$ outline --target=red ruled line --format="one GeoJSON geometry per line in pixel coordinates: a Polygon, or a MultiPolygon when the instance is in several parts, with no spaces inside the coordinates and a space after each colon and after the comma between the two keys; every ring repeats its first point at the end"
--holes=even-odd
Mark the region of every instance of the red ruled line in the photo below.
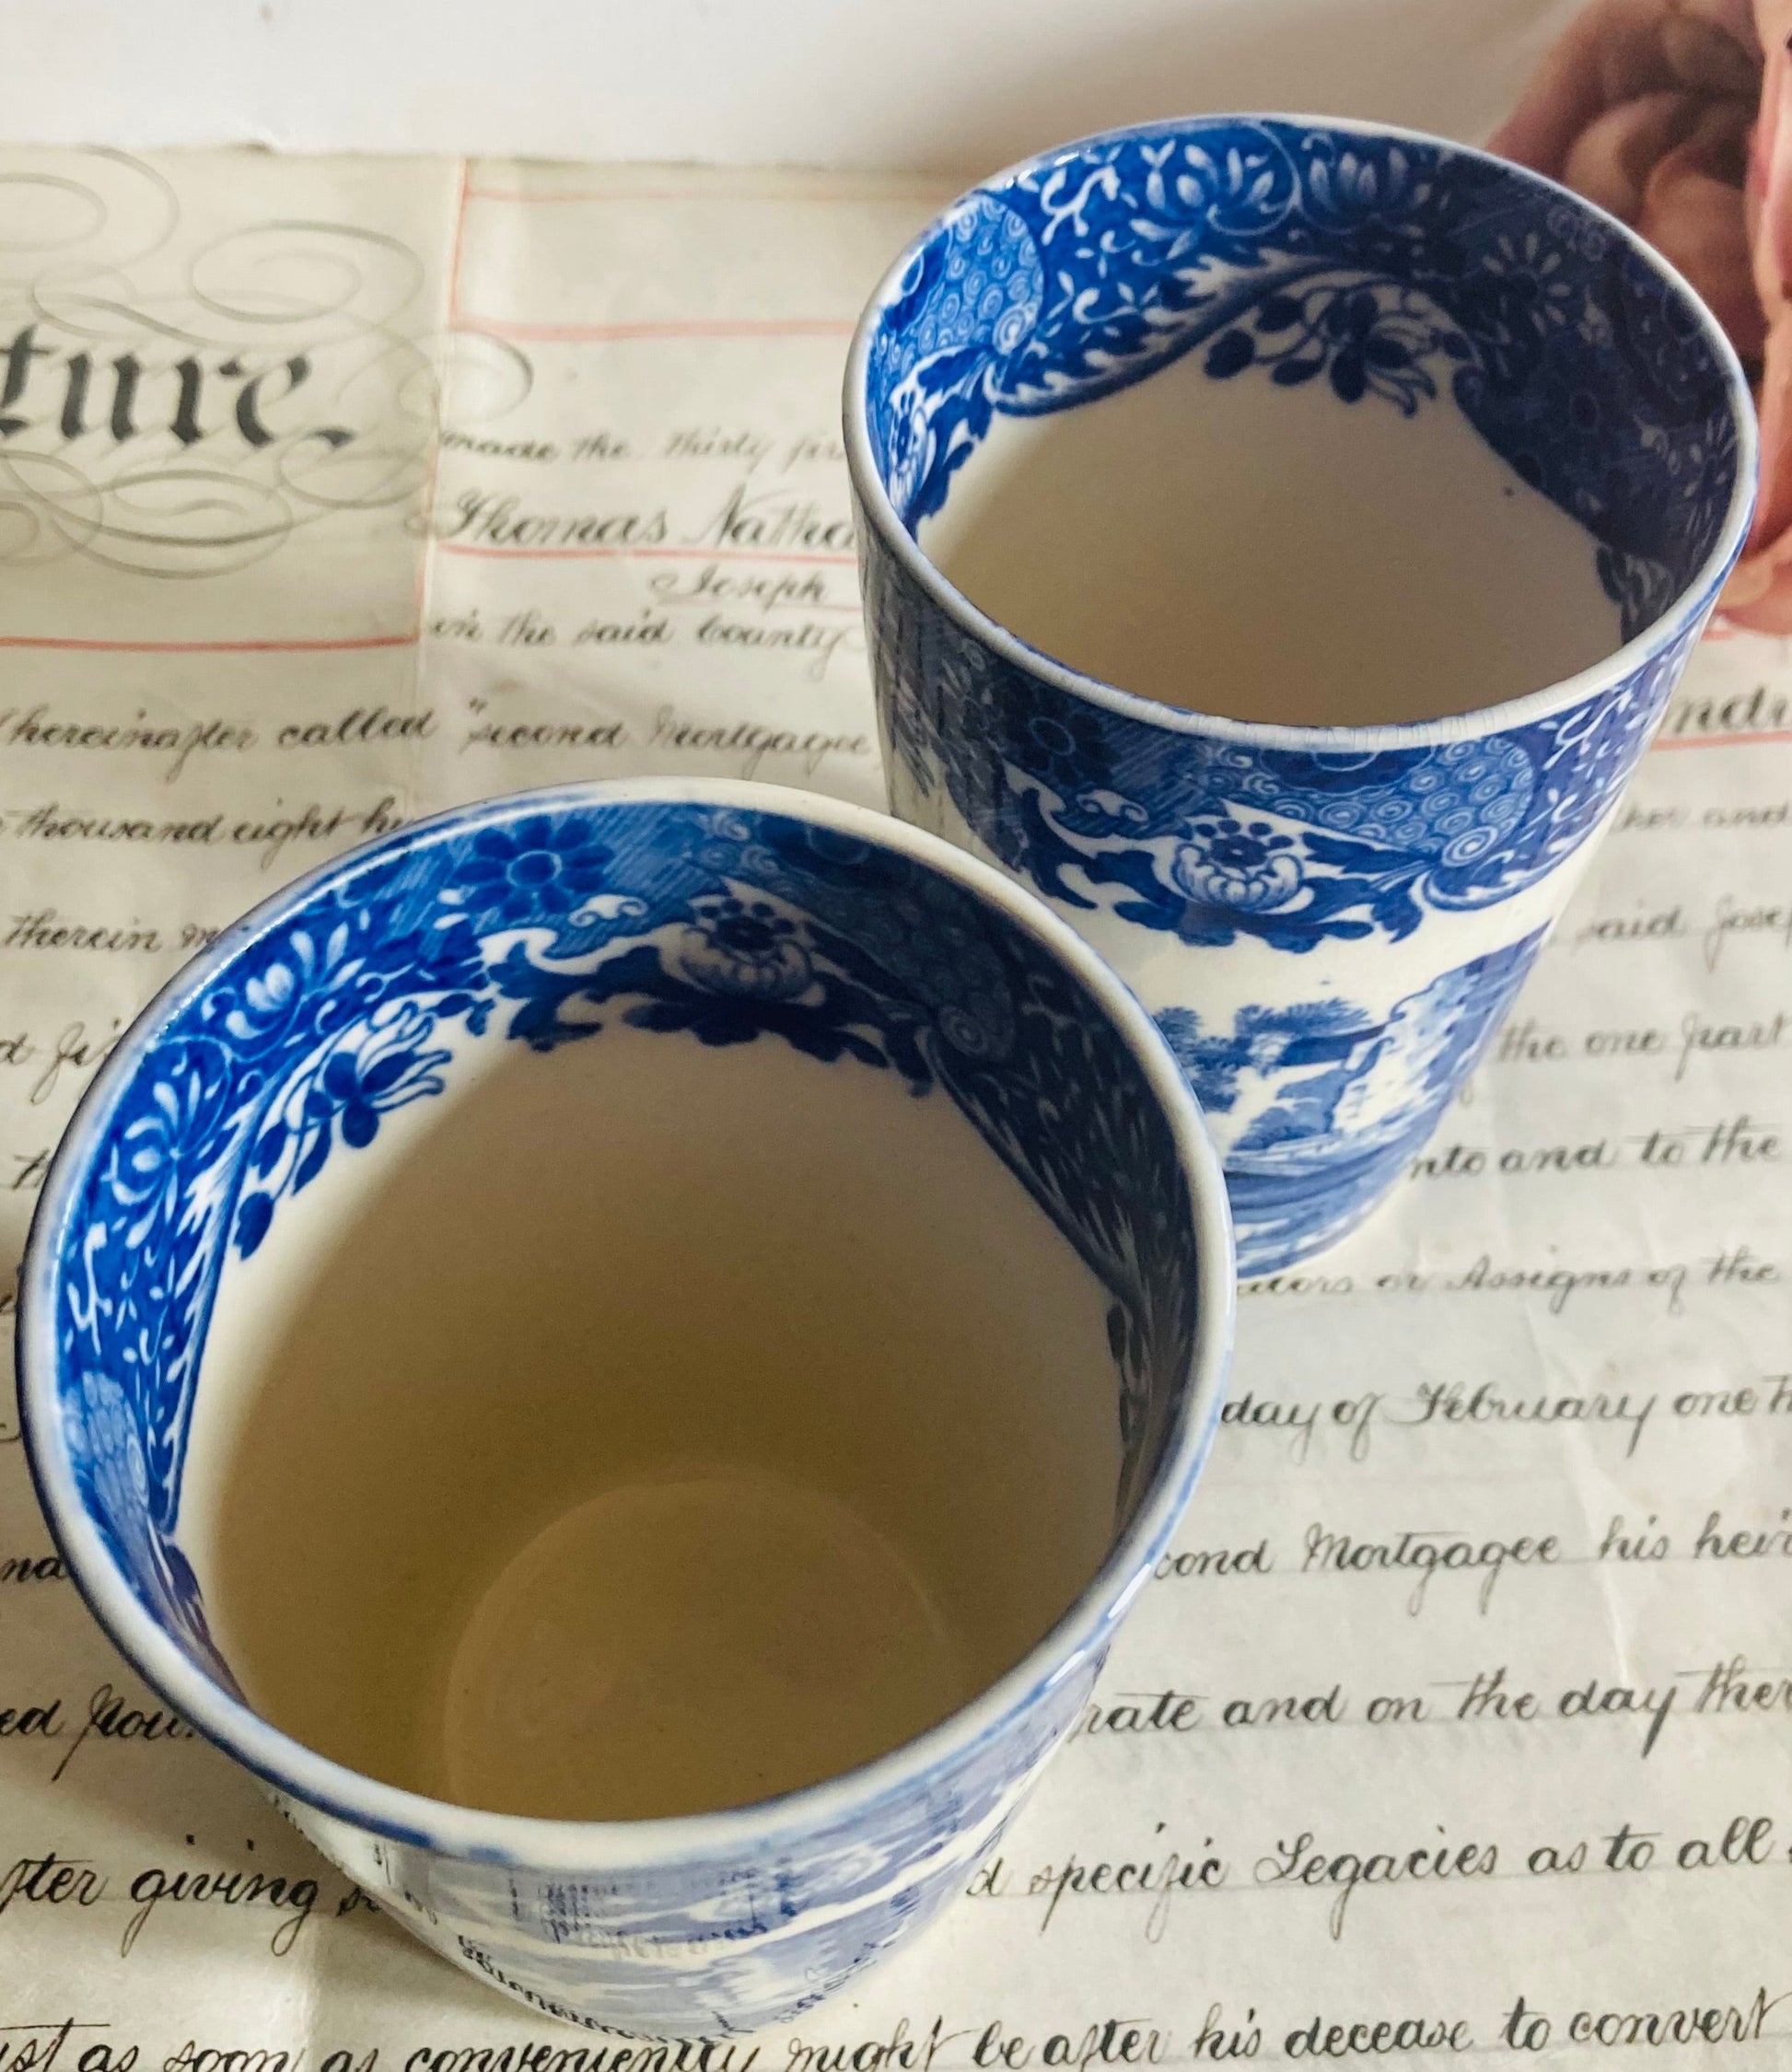
{"type": "Polygon", "coordinates": [[[553,548],[513,548],[446,541],[436,542],[439,552],[477,557],[507,560],[592,559],[597,558],[640,559],[661,558],[708,560],[739,560],[760,563],[855,566],[856,558],[850,553],[785,553],[751,549],[668,546],[607,546],[553,548]]]}
{"type": "Polygon", "coordinates": [[[457,192],[455,218],[448,268],[448,307],[451,323],[455,321],[459,307],[460,288],[468,205],[472,197],[469,183],[468,161],[462,159],[457,192]]]}
{"type": "Polygon", "coordinates": [[[1663,751],[1709,749],[1792,742],[1792,730],[1770,730],[1758,732],[1718,736],[1681,736],[1656,741],[1656,749],[1663,751]]]}
{"type": "Polygon", "coordinates": [[[854,319],[676,320],[587,325],[526,323],[457,312],[455,328],[525,343],[589,343],[677,339],[705,339],[709,340],[850,336],[856,325],[854,319]]]}
{"type": "Polygon", "coordinates": [[[170,654],[324,653],[357,652],[414,646],[419,638],[416,631],[401,634],[338,640],[140,641],[16,635],[0,635],[0,647],[91,653],[170,654]]]}

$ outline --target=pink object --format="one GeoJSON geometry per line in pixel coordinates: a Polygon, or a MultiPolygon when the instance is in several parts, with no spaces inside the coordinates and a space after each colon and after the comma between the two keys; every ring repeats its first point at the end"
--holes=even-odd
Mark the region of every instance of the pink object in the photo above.
{"type": "Polygon", "coordinates": [[[1791,0],[1593,0],[1552,50],[1509,120],[1490,141],[1491,149],[1557,180],[1615,214],[1659,250],[1703,295],[1754,376],[1762,431],[1762,495],[1748,546],[1723,592],[1719,612],[1731,625],[1792,634],[1792,110],[1791,0]]]}

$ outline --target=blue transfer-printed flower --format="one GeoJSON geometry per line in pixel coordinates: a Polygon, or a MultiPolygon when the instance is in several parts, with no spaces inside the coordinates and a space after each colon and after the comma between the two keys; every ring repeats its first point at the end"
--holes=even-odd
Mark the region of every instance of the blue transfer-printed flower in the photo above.
{"type": "Polygon", "coordinates": [[[1427,394],[1432,387],[1428,377],[1414,372],[1414,344],[1425,342],[1402,335],[1402,327],[1381,308],[1372,289],[1361,288],[1334,297],[1322,319],[1322,330],[1333,351],[1330,370],[1331,386],[1342,402],[1356,402],[1372,387],[1397,399],[1416,381],[1427,394]]]}
{"type": "Polygon", "coordinates": [[[439,1012],[410,1001],[388,1002],[363,1030],[311,1065],[269,1115],[252,1150],[251,1168],[261,1185],[243,1192],[234,1231],[239,1256],[252,1256],[271,1227],[275,1203],[282,1194],[301,1193],[323,1169],[337,1136],[351,1149],[364,1148],[376,1138],[383,1114],[444,1090],[440,1069],[451,1060],[448,1049],[424,1047],[437,1025],[439,1012]]]}
{"type": "Polygon", "coordinates": [[[998,995],[984,995],[967,1007],[948,1002],[938,1007],[935,1019],[942,1036],[957,1052],[983,1063],[1000,1063],[1012,1052],[1015,1036],[1012,1006],[998,995]]]}
{"type": "Polygon", "coordinates": [[[611,853],[580,819],[534,815],[507,828],[491,828],[479,834],[460,868],[457,886],[478,931],[532,924],[556,926],[578,912],[602,887],[611,853]]]}
{"type": "Polygon", "coordinates": [[[378,984],[367,958],[370,939],[378,932],[367,910],[356,908],[320,914],[285,930],[251,950],[237,998],[227,986],[219,995],[223,1030],[235,1042],[267,1045],[279,1042],[303,1023],[321,1031],[334,1016],[355,1013],[352,1002],[367,984],[378,984]]]}
{"type": "Polygon", "coordinates": [[[1308,170],[1309,189],[1315,213],[1331,212],[1342,219],[1378,213],[1391,215],[1400,212],[1411,183],[1412,167],[1406,155],[1396,144],[1382,153],[1361,152],[1346,147],[1329,157],[1309,146],[1308,170]]]}
{"type": "Polygon", "coordinates": [[[397,1014],[355,1046],[340,1049],[329,1058],[305,1099],[305,1118],[317,1122],[334,1117],[345,1145],[363,1149],[377,1135],[381,1114],[443,1089],[444,1083],[436,1068],[449,1061],[449,1052],[422,1048],[435,1026],[434,1017],[404,1002],[397,1014]]]}
{"type": "Polygon", "coordinates": [[[1096,715],[1066,704],[1061,711],[1050,712],[1036,709],[1027,713],[1014,742],[1014,757],[1029,773],[1048,782],[1067,797],[1111,776],[1111,764],[1102,728],[1096,715]]]}
{"type": "Polygon", "coordinates": [[[1016,1009],[1000,960],[983,934],[968,902],[949,886],[925,884],[913,892],[898,892],[863,909],[851,924],[864,945],[905,988],[910,988],[931,1009],[936,1027],[948,1044],[962,1054],[988,1063],[1007,1057],[1016,1040],[1016,1009]]]}
{"type": "Polygon", "coordinates": [[[1261,821],[1247,822],[1228,815],[1189,822],[1189,839],[1178,846],[1171,867],[1173,879],[1193,899],[1252,912],[1270,910],[1285,905],[1300,889],[1303,876],[1293,841],[1261,821]]]}
{"type": "Polygon", "coordinates": [[[1563,271],[1563,253],[1558,250],[1545,248],[1537,232],[1531,231],[1519,238],[1502,234],[1494,249],[1484,253],[1482,263],[1490,274],[1504,277],[1510,297],[1506,306],[1508,311],[1522,309],[1532,328],[1540,332],[1565,324],[1573,312],[1576,291],[1573,283],[1563,271]]]}
{"type": "Polygon", "coordinates": [[[812,960],[798,937],[797,925],[765,901],[727,896],[698,901],[696,920],[682,932],[672,956],[684,976],[706,990],[767,999],[791,998],[806,990],[814,976],[812,960]]]}
{"type": "Polygon", "coordinates": [[[1576,285],[1559,273],[1559,254],[1550,253],[1541,262],[1503,238],[1500,250],[1482,254],[1480,266],[1459,285],[1456,297],[1462,319],[1485,349],[1514,368],[1534,369],[1539,346],[1553,333],[1564,332],[1575,314],[1576,285]]]}
{"type": "Polygon", "coordinates": [[[220,1118],[227,1087],[227,1060],[205,1043],[182,1046],[163,1063],[136,1116],[125,1125],[107,1164],[106,1185],[111,1197],[131,1216],[123,1233],[126,1249],[139,1248],[158,1218],[178,1216],[184,1160],[203,1146],[220,1118]]]}
{"type": "MultiPolygon", "coordinates": [[[[998,687],[989,681],[982,667],[972,667],[960,679],[942,671],[939,692],[934,694],[943,729],[948,740],[955,737],[973,762],[990,755],[1005,760],[1009,751],[1004,709],[998,687]]],[[[969,650],[964,658],[974,663],[979,659],[969,650]]]]}

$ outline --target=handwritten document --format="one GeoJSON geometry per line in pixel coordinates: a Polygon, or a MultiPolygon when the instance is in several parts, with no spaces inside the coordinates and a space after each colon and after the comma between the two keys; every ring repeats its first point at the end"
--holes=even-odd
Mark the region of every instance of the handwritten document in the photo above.
{"type": "MultiPolygon", "coordinates": [[[[1705,646],[1581,893],[1490,1057],[1386,1214],[1333,1256],[1245,1291],[1233,1391],[1209,1473],[1075,1739],[946,1927],[793,2031],[718,2046],[712,2072],[1005,2072],[1289,2060],[1792,2065],[1792,689],[1785,646],[1743,636],[1705,646]]],[[[755,776],[880,802],[836,408],[850,323],[883,264],[941,197],[922,184],[788,175],[37,153],[6,160],[0,194],[0,1309],[56,1135],[121,1026],[182,960],[257,898],[348,844],[439,806],[554,779],[677,771],[755,776]]],[[[677,2055],[532,2018],[415,1948],[134,1679],[85,1615],[35,1510],[7,1393],[0,1407],[0,2072],[666,2072],[677,2055]]]]}

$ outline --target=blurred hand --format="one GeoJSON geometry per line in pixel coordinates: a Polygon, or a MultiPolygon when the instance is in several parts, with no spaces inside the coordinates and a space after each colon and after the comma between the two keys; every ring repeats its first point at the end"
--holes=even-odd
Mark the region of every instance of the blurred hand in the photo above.
{"type": "Polygon", "coordinates": [[[1791,0],[1593,0],[1552,51],[1509,121],[1490,139],[1490,148],[1561,181],[1625,221],[1684,274],[1708,304],[1756,379],[1763,438],[1761,498],[1747,550],[1724,592],[1719,610],[1730,623],[1771,633],[1792,633],[1792,115],[1791,0]]]}

